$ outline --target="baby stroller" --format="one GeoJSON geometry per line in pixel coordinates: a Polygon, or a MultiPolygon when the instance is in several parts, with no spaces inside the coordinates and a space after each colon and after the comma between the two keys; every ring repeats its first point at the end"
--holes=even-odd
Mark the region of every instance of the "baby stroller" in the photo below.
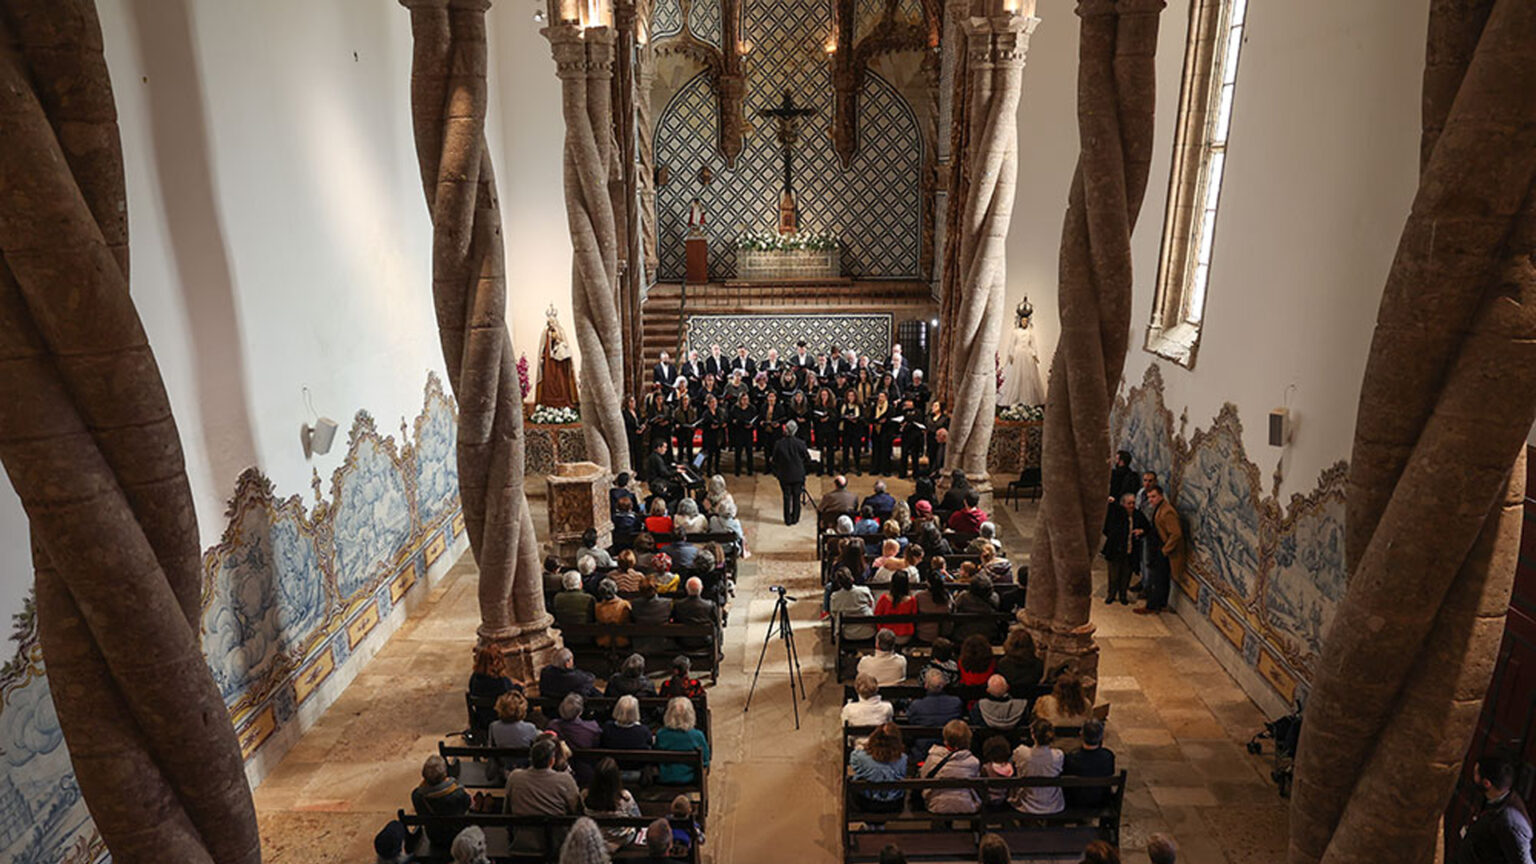
{"type": "Polygon", "coordinates": [[[1274,742],[1271,778],[1277,785],[1281,798],[1289,798],[1292,780],[1294,760],[1302,722],[1302,707],[1298,702],[1292,713],[1265,723],[1265,727],[1248,742],[1247,748],[1250,753],[1257,755],[1263,752],[1263,741],[1270,740],[1274,742]]]}

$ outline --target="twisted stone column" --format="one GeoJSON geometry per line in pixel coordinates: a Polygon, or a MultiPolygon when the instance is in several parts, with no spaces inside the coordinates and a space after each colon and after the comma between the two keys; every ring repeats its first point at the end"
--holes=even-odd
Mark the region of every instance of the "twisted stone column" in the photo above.
{"type": "Polygon", "coordinates": [[[564,183],[567,213],[573,248],[572,294],[577,340],[580,349],[583,424],[588,458],[613,473],[630,471],[630,454],[621,412],[624,376],[622,331],[615,301],[619,239],[609,183],[615,158],[611,91],[616,35],[614,29],[561,22],[541,30],[550,42],[562,88],[562,105],[566,128],[564,147],[564,183]]]}
{"type": "Polygon", "coordinates": [[[650,3],[639,4],[645,11],[636,17],[641,36],[635,68],[636,88],[637,173],[640,213],[640,239],[644,263],[641,297],[657,278],[658,252],[656,205],[654,133],[655,122],[651,96],[656,74],[654,49],[650,43],[650,3]]]}
{"type": "Polygon", "coordinates": [[[1438,820],[1453,790],[1497,658],[1520,539],[1525,440],[1536,414],[1536,94],[1536,7],[1524,0],[1434,0],[1431,11],[1424,89],[1421,181],[1383,295],[1362,389],[1347,493],[1346,556],[1352,579],[1324,644],[1299,747],[1290,823],[1292,863],[1381,861],[1428,862],[1434,854],[1438,820]]]}
{"type": "Polygon", "coordinates": [[[953,11],[965,40],[968,103],[966,107],[967,135],[963,154],[964,172],[969,178],[960,207],[957,301],[949,336],[951,378],[949,385],[954,404],[945,472],[962,468],[978,490],[991,490],[986,458],[994,423],[995,359],[1005,292],[1005,241],[1012,213],[1017,163],[1017,114],[1029,37],[1037,23],[1033,0],[1025,0],[1017,13],[994,9],[988,17],[972,16],[964,3],[953,11]]]}
{"type": "Polygon", "coordinates": [[[459,406],[458,457],[460,492],[471,548],[479,568],[480,641],[503,649],[516,675],[528,680],[559,643],[548,627],[553,618],[544,609],[537,540],[525,496],[525,465],[522,406],[511,339],[506,326],[507,302],[499,204],[484,132],[487,99],[485,21],[489,0],[401,0],[410,13],[413,38],[411,97],[417,154],[433,229],[433,299],[445,364],[459,406]]]}
{"type": "Polygon", "coordinates": [[[1146,189],[1152,144],[1155,97],[1155,53],[1162,0],[1081,0],[1076,11],[1081,20],[1078,112],[1081,153],[1069,195],[1059,268],[1060,339],[1051,367],[1042,448],[1043,501],[1034,545],[1024,621],[1047,651],[1047,668],[1070,662],[1082,675],[1096,675],[1098,653],[1091,634],[1091,564],[1107,507],[1110,405],[1121,378],[1129,339],[1132,290],[1131,236],[1146,189]]]}
{"type": "Polygon", "coordinates": [[[3,463],[31,521],[40,638],[55,706],[81,791],[116,862],[258,862],[261,856],[255,818],[236,737],[199,647],[199,534],[179,438],[159,370],[129,292],[127,205],[115,106],[95,6],[88,0],[6,0],[0,4],[0,273],[0,451],[3,463]]]}

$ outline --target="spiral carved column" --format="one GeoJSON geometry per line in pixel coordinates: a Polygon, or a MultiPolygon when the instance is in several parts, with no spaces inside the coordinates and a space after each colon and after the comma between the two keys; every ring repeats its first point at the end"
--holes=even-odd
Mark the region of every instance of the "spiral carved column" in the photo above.
{"type": "Polygon", "coordinates": [[[401,0],[410,13],[414,48],[411,81],[411,100],[418,160],[433,227],[433,299],[445,365],[459,407],[458,464],[461,498],[472,551],[479,568],[480,642],[502,648],[516,676],[530,678],[559,644],[543,603],[540,561],[533,521],[526,501],[522,402],[506,318],[507,300],[499,204],[484,131],[487,98],[485,20],[489,0],[401,0]]]}

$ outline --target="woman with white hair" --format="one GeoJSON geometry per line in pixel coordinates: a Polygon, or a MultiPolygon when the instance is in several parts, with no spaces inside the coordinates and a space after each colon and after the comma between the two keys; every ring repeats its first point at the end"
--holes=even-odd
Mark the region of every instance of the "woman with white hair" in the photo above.
{"type": "Polygon", "coordinates": [[[452,864],[490,864],[487,852],[486,838],[482,829],[477,826],[472,825],[465,828],[456,835],[451,845],[452,864]]]}
{"type": "MultiPolygon", "coordinates": [[[[655,749],[675,751],[699,751],[702,755],[703,765],[707,768],[710,761],[710,748],[705,736],[696,727],[696,713],[692,702],[688,698],[674,697],[668,704],[664,718],[664,727],[655,734],[655,749]]],[[[700,780],[692,766],[680,763],[661,763],[657,777],[662,784],[679,785],[693,784],[700,780]]]]}
{"type": "Polygon", "coordinates": [[[690,534],[705,533],[708,528],[708,521],[700,512],[697,502],[691,498],[684,497],[679,503],[677,509],[677,514],[674,518],[674,530],[680,530],[690,534]]]}
{"type": "Polygon", "coordinates": [[[647,750],[652,748],[654,739],[651,730],[641,720],[641,711],[638,699],[631,695],[624,695],[617,700],[613,709],[612,718],[603,725],[599,746],[604,749],[629,750],[647,750]]]}
{"type": "Polygon", "coordinates": [[[560,864],[609,864],[611,860],[608,844],[595,822],[591,818],[583,817],[576,820],[563,842],[558,860],[560,864]]]}
{"type": "Polygon", "coordinates": [[[711,532],[735,534],[741,558],[750,558],[750,553],[747,547],[744,531],[733,497],[728,494],[713,508],[713,514],[708,527],[711,532]]]}

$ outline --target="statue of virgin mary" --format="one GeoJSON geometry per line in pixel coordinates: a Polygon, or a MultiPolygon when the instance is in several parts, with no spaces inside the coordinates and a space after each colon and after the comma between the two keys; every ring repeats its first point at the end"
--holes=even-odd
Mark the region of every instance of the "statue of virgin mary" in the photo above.
{"type": "Polygon", "coordinates": [[[556,308],[551,304],[546,313],[547,322],[541,341],[539,375],[536,392],[536,404],[554,408],[574,408],[579,401],[570,345],[565,333],[558,321],[556,308]]]}
{"type": "Polygon", "coordinates": [[[1002,355],[1002,382],[997,394],[997,405],[1004,407],[1023,405],[1035,406],[1045,403],[1046,394],[1041,382],[1038,355],[1031,321],[1033,310],[1026,297],[1016,310],[1016,324],[1006,339],[1005,349],[1002,355]]]}

